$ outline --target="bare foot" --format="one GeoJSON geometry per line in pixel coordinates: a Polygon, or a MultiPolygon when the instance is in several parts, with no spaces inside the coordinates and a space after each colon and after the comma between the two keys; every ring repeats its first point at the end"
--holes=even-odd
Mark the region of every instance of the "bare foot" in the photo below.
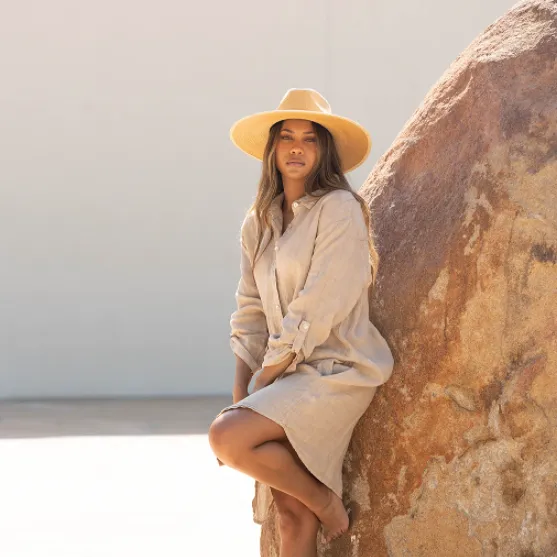
{"type": "Polygon", "coordinates": [[[348,530],[349,524],[349,517],[342,501],[337,495],[327,487],[327,497],[325,505],[319,509],[315,509],[314,512],[324,527],[324,534],[325,542],[328,543],[348,530]]]}

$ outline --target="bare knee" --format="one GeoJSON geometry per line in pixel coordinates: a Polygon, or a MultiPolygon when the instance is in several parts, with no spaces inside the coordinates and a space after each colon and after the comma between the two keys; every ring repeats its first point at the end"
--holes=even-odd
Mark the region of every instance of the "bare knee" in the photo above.
{"type": "Polygon", "coordinates": [[[235,441],[236,434],[235,432],[236,428],[233,419],[229,416],[227,411],[216,418],[210,426],[208,434],[209,443],[216,456],[223,462],[229,465],[233,465],[236,461],[238,449],[238,445],[235,441]]]}

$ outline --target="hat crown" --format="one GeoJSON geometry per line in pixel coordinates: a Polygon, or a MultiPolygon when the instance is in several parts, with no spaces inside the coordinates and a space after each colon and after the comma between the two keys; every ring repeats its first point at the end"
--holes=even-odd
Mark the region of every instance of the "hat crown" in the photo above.
{"type": "Polygon", "coordinates": [[[276,110],[301,110],[331,114],[331,108],[327,100],[319,93],[312,89],[300,89],[292,88],[287,91],[276,110]]]}
{"type": "Polygon", "coordinates": [[[279,122],[291,119],[309,120],[326,128],[333,137],[341,162],[341,169],[345,172],[349,172],[361,164],[366,159],[371,147],[371,139],[368,132],[361,124],[342,116],[333,114],[329,103],[320,93],[313,89],[290,88],[284,95],[277,109],[260,112],[247,116],[235,122],[230,131],[230,137],[233,143],[246,153],[262,162],[269,139],[269,132],[273,125],[279,122]]]}

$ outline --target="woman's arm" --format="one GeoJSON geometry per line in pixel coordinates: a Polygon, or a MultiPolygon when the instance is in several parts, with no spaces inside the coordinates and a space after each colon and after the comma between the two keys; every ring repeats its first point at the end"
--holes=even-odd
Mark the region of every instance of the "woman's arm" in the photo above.
{"type": "Polygon", "coordinates": [[[253,375],[250,368],[240,357],[236,356],[236,363],[234,383],[232,392],[233,398],[233,403],[238,402],[249,395],[248,388],[253,375]]]}
{"type": "Polygon", "coordinates": [[[264,369],[280,363],[292,354],[291,362],[286,369],[294,372],[297,363],[308,359],[316,346],[326,341],[333,327],[349,315],[365,288],[372,282],[368,242],[367,229],[360,205],[353,197],[339,202],[335,199],[323,206],[311,264],[304,287],[289,305],[282,323],[282,331],[280,335],[270,335],[268,343],[270,348],[265,355],[263,363],[264,369]]]}
{"type": "Polygon", "coordinates": [[[269,336],[266,319],[258,289],[253,276],[253,272],[247,246],[250,241],[247,228],[247,218],[242,225],[241,236],[241,253],[240,266],[241,274],[235,295],[237,308],[232,314],[230,320],[230,346],[236,357],[236,370],[234,386],[234,390],[243,395],[246,391],[252,374],[261,368],[264,354],[266,349],[269,336]]]}

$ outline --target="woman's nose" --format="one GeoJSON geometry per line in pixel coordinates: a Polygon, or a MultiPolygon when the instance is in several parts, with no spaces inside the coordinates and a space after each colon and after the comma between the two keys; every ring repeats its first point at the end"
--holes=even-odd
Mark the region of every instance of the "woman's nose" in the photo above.
{"type": "Polygon", "coordinates": [[[302,148],[298,146],[292,146],[290,151],[292,154],[297,153],[302,153],[302,148]]]}

